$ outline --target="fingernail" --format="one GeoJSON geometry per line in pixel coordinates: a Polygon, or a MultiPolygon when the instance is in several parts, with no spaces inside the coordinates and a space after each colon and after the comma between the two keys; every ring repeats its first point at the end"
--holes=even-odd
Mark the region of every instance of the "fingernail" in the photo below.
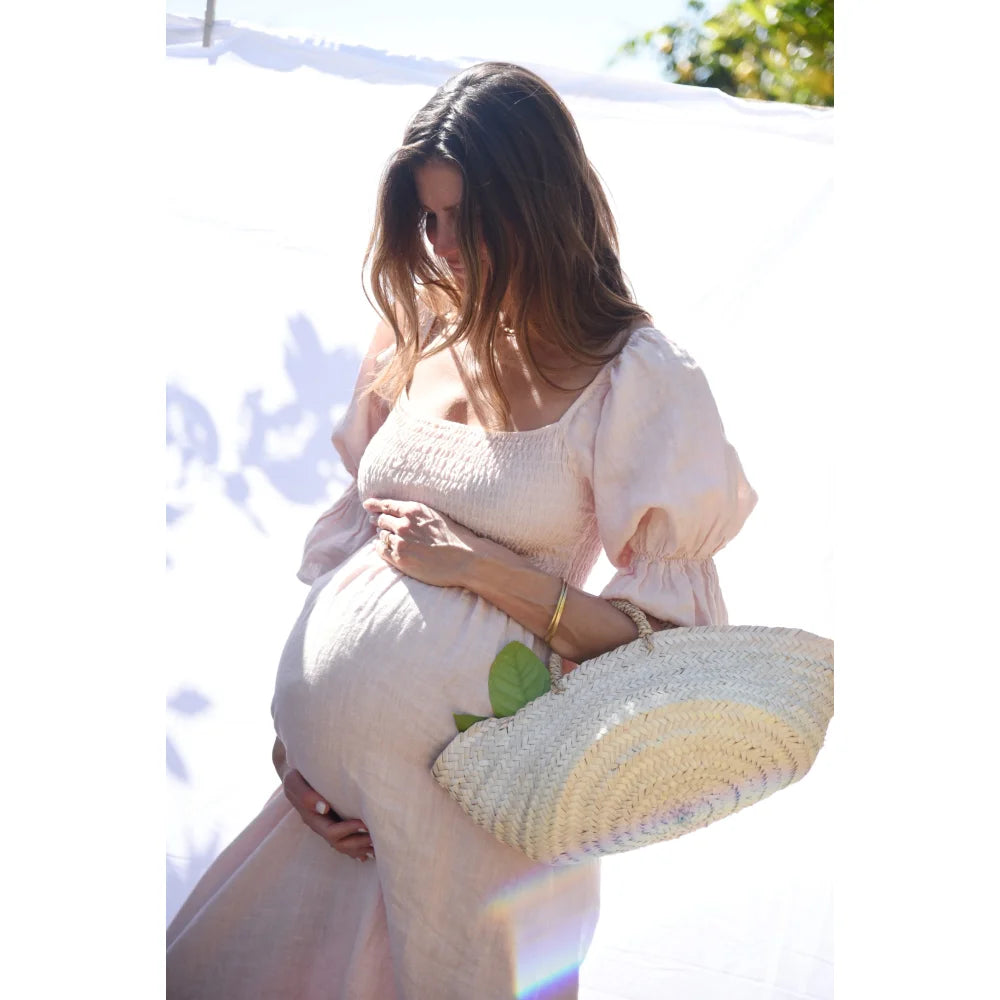
{"type": "Polygon", "coordinates": [[[315,810],[319,815],[324,815],[328,812],[330,808],[324,801],[321,800],[316,803],[315,810]]]}
{"type": "Polygon", "coordinates": [[[369,859],[374,860],[374,853],[370,852],[366,854],[366,858],[369,859]]]}
{"type": "Polygon", "coordinates": [[[361,826],[363,827],[359,827],[357,832],[362,834],[366,834],[369,832],[366,827],[361,826]]]}

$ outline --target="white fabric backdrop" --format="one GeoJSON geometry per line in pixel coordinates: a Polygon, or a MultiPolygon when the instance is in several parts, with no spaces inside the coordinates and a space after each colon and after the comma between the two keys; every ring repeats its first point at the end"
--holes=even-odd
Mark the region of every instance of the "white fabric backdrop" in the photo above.
{"type": "MultiPolygon", "coordinates": [[[[167,16],[169,266],[162,303],[167,322],[167,919],[219,851],[247,823],[277,784],[268,758],[273,737],[268,709],[277,657],[306,592],[294,577],[305,532],[345,480],[328,436],[347,399],[375,321],[358,281],[379,174],[410,116],[459,65],[281,36],[219,22],[211,49],[201,49],[199,21],[167,16]]],[[[794,626],[833,636],[831,503],[832,328],[826,280],[830,267],[833,115],[830,111],[734,101],[714,91],[616,79],[532,66],[558,88],[577,118],[588,152],[607,184],[620,225],[625,270],[662,331],[687,348],[706,370],[731,438],[761,499],[743,532],[717,560],[732,622],[794,626]]],[[[753,808],[680,840],[603,862],[601,923],[582,973],[581,1000],[749,1000],[832,997],[832,762],[837,722],[816,765],[803,781],[753,808]]],[[[597,587],[609,571],[603,563],[590,582],[597,587]]]]}

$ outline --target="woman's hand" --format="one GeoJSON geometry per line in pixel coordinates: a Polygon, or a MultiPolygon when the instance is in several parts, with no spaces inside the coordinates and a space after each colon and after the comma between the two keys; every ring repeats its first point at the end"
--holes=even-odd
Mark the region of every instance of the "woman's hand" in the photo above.
{"type": "Polygon", "coordinates": [[[414,502],[371,498],[363,504],[378,532],[379,552],[384,560],[408,576],[434,586],[464,587],[477,554],[488,548],[502,548],[423,504],[414,502]]]}
{"type": "Polygon", "coordinates": [[[280,740],[276,740],[273,756],[273,760],[283,785],[284,794],[306,825],[339,852],[362,862],[375,858],[372,840],[363,822],[357,819],[344,820],[329,806],[296,769],[289,767],[285,760],[284,747],[280,740]]]}

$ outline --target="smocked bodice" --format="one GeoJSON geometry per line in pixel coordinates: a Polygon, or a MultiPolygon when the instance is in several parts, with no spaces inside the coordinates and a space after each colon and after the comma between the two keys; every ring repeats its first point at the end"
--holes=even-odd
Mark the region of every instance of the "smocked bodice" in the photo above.
{"type": "Polygon", "coordinates": [[[600,547],[592,491],[566,439],[566,429],[595,387],[592,382],[558,422],[530,431],[490,431],[420,414],[419,409],[403,394],[365,450],[358,469],[358,490],[362,500],[372,497],[403,499],[423,503],[476,532],[529,558],[538,568],[581,584],[598,557],[600,547]]]}

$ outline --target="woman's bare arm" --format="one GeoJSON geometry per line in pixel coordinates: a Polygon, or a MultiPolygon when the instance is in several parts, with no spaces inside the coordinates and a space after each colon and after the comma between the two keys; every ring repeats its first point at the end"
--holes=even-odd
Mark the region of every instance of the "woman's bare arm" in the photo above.
{"type": "MultiPolygon", "coordinates": [[[[536,635],[543,636],[548,628],[561,590],[562,580],[536,568],[516,554],[498,545],[485,550],[479,544],[464,585],[487,600],[536,635]]],[[[577,664],[637,638],[637,628],[629,617],[606,600],[570,587],[556,634],[551,643],[552,649],[565,659],[577,664]]],[[[652,618],[650,622],[655,629],[663,624],[652,618]]]]}
{"type": "MultiPolygon", "coordinates": [[[[562,586],[562,580],[536,568],[527,559],[493,541],[480,536],[442,514],[418,502],[369,497],[363,503],[378,531],[380,555],[389,563],[407,575],[435,586],[458,586],[477,593],[539,637],[547,634],[562,586]]],[[[631,619],[606,600],[569,587],[563,613],[550,647],[565,659],[577,664],[635,639],[638,631],[631,619]]],[[[651,621],[655,629],[663,623],[651,621]]]]}

